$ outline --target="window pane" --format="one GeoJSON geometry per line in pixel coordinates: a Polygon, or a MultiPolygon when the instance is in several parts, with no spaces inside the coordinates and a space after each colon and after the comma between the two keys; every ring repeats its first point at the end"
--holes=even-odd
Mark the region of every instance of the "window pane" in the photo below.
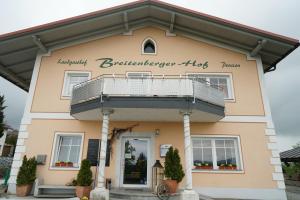
{"type": "Polygon", "coordinates": [[[217,159],[217,165],[220,166],[222,164],[226,164],[225,156],[225,152],[223,148],[218,148],[216,149],[217,159]]]}
{"type": "Polygon", "coordinates": [[[145,43],[144,48],[144,53],[155,53],[155,47],[151,40],[149,40],[145,43]]]}
{"type": "Polygon", "coordinates": [[[218,78],[210,78],[210,81],[209,81],[211,84],[212,85],[218,86],[218,78]]]}
{"type": "Polygon", "coordinates": [[[81,137],[79,136],[74,136],[72,140],[72,145],[80,145],[81,143],[81,137]]]}
{"type": "Polygon", "coordinates": [[[72,90],[74,86],[82,82],[84,82],[88,80],[89,76],[89,74],[87,73],[68,73],[68,79],[66,85],[67,83],[65,90],[66,88],[66,94],[64,95],[68,95],[68,96],[72,94],[72,90]]]}
{"type": "Polygon", "coordinates": [[[193,139],[195,140],[192,140],[193,147],[202,147],[202,143],[201,140],[197,139],[193,139]]]}
{"type": "Polygon", "coordinates": [[[61,145],[71,145],[71,140],[72,138],[68,136],[62,136],[60,137],[62,142],[61,145]]]}
{"type": "Polygon", "coordinates": [[[225,78],[219,78],[219,84],[226,85],[227,85],[227,79],[225,78]]]}
{"type": "Polygon", "coordinates": [[[224,142],[226,141],[222,140],[215,140],[215,143],[216,147],[224,147],[224,142]]]}
{"type": "Polygon", "coordinates": [[[232,140],[225,140],[225,146],[228,147],[234,147],[234,141],[232,140]]]}
{"type": "Polygon", "coordinates": [[[202,143],[203,147],[211,147],[211,140],[202,140],[202,143]]]}
{"type": "Polygon", "coordinates": [[[213,161],[212,156],[212,149],[210,148],[204,148],[203,151],[203,162],[212,164],[212,159],[213,161]]]}
{"type": "Polygon", "coordinates": [[[68,157],[70,146],[61,146],[60,149],[58,156],[58,160],[56,161],[62,161],[66,162],[68,161],[68,157]]]}
{"type": "Polygon", "coordinates": [[[80,146],[72,146],[69,160],[70,161],[74,163],[78,163],[79,156],[80,150],[80,146]]]}
{"type": "Polygon", "coordinates": [[[194,162],[197,161],[198,162],[202,162],[202,149],[198,148],[194,148],[193,151],[193,158],[194,162]]]}
{"type": "Polygon", "coordinates": [[[226,150],[227,164],[235,164],[236,166],[236,157],[235,152],[233,148],[227,148],[226,150]]]}

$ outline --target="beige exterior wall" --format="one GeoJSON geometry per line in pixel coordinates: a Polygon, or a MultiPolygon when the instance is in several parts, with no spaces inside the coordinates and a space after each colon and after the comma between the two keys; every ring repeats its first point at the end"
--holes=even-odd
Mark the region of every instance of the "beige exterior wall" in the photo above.
{"type": "MultiPolygon", "coordinates": [[[[264,133],[265,127],[265,123],[231,123],[220,122],[216,123],[191,123],[191,135],[223,135],[240,136],[243,163],[244,167],[244,173],[238,173],[193,172],[193,185],[194,187],[253,188],[277,188],[276,181],[272,181],[272,173],[274,169],[270,163],[271,154],[267,147],[267,137],[264,133]]],[[[35,156],[39,154],[47,154],[47,160],[46,165],[38,166],[38,177],[43,178],[46,184],[65,184],[75,178],[78,171],[52,170],[50,167],[51,154],[55,132],[84,132],[84,140],[82,158],[85,158],[87,153],[88,139],[100,139],[100,135],[101,126],[100,122],[82,122],[75,120],[33,120],[31,125],[28,126],[29,137],[26,141],[26,155],[31,156],[35,156]]],[[[155,137],[155,146],[151,147],[151,151],[155,153],[155,159],[160,159],[159,154],[159,148],[161,144],[170,144],[179,149],[183,166],[185,157],[184,159],[183,123],[167,123],[145,122],[139,122],[139,126],[133,129],[133,132],[141,133],[146,132],[154,132],[155,129],[160,129],[160,135],[155,137]]],[[[116,180],[116,141],[113,142],[112,153],[110,166],[106,168],[106,177],[112,178],[113,185],[116,180]]],[[[110,133],[113,128],[121,128],[137,123],[135,122],[111,122],[110,127],[110,133]]],[[[163,159],[160,160],[163,164],[163,159]]],[[[184,184],[185,180],[181,182],[184,184]]]]}
{"type": "Polygon", "coordinates": [[[235,100],[226,102],[226,115],[264,115],[264,111],[259,82],[256,61],[252,61],[247,60],[246,55],[198,41],[179,36],[173,37],[167,37],[165,31],[153,28],[144,28],[133,32],[133,35],[129,36],[122,35],[109,37],[82,44],[64,48],[59,50],[53,51],[49,57],[43,57],[41,64],[35,92],[31,112],[69,112],[69,99],[65,99],[61,97],[65,71],[88,71],[92,73],[92,77],[96,77],[102,74],[124,74],[130,71],[149,71],[155,74],[176,75],[190,73],[228,73],[232,75],[235,100]],[[176,62],[179,63],[189,60],[197,60],[200,62],[208,61],[209,67],[205,69],[189,66],[177,66],[160,68],[156,67],[132,66],[114,66],[110,68],[99,68],[99,62],[95,59],[108,57],[118,60],[132,60],[143,61],[147,60],[156,61],[176,62]],[[141,51],[142,43],[148,37],[153,38],[157,45],[157,55],[142,55],[141,51]],[[63,65],[57,63],[59,59],[66,60],[73,60],[88,59],[87,66],[79,65],[63,65]],[[240,68],[222,68],[222,61],[229,63],[240,64],[240,68]]]}

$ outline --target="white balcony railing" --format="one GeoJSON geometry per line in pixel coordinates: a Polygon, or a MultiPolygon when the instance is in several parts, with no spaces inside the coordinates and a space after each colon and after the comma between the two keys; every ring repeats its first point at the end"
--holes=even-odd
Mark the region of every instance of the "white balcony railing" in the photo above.
{"type": "Polygon", "coordinates": [[[224,93],[219,89],[197,79],[190,79],[185,76],[169,76],[153,75],[141,77],[127,77],[124,75],[103,75],[96,78],[77,85],[73,87],[71,105],[73,105],[97,98],[102,96],[121,96],[150,97],[190,97],[211,103],[220,106],[224,106],[224,93]]]}

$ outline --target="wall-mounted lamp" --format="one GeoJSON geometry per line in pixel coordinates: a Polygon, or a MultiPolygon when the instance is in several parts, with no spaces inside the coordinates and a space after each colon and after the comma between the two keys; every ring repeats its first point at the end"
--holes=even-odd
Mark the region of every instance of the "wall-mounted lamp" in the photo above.
{"type": "Polygon", "coordinates": [[[155,134],[156,136],[160,135],[160,129],[155,129],[155,134]]]}

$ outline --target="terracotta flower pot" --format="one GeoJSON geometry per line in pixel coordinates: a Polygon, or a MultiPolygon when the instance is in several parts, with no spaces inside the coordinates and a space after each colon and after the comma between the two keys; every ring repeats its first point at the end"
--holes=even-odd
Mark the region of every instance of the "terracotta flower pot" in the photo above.
{"type": "Polygon", "coordinates": [[[86,197],[88,197],[89,198],[91,190],[92,189],[91,186],[76,186],[76,196],[81,199],[81,198],[86,197]]]}
{"type": "Polygon", "coordinates": [[[67,167],[73,167],[73,163],[67,163],[67,167]]]}
{"type": "Polygon", "coordinates": [[[169,190],[170,194],[172,194],[177,192],[178,184],[176,180],[166,180],[164,181],[165,183],[168,187],[170,191],[169,190]]]}
{"type": "Polygon", "coordinates": [[[24,185],[16,186],[16,195],[19,197],[23,197],[29,195],[30,191],[31,193],[32,187],[33,184],[27,184],[29,185],[24,185]]]}

